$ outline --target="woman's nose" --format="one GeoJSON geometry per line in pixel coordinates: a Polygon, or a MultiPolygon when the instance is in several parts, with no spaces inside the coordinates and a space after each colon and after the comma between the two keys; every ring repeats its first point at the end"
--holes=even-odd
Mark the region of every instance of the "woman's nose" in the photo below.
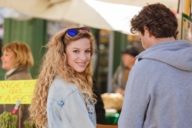
{"type": "Polygon", "coordinates": [[[86,60],[87,56],[86,53],[81,53],[80,56],[81,61],[82,60],[86,60]]]}

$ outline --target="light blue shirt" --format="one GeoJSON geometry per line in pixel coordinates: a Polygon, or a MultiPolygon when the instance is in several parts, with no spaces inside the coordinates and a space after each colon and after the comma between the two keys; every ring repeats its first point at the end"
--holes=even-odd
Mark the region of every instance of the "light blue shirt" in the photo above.
{"type": "Polygon", "coordinates": [[[86,128],[95,128],[96,126],[96,122],[95,109],[93,104],[89,103],[85,103],[83,96],[74,84],[66,82],[66,81],[59,77],[56,77],[52,83],[51,88],[50,86],[47,102],[47,110],[48,124],[48,128],[81,128],[79,127],[86,128]]]}

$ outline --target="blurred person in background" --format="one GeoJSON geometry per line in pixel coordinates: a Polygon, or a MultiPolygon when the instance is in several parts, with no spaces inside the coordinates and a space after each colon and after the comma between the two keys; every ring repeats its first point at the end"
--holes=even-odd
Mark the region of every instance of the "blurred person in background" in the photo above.
{"type": "MultiPolygon", "coordinates": [[[[27,80],[32,79],[31,73],[30,72],[30,68],[33,66],[34,62],[34,61],[30,47],[25,43],[19,42],[20,41],[15,41],[7,44],[2,48],[2,53],[3,53],[1,58],[2,64],[2,70],[3,68],[6,72],[5,76],[5,80],[27,80]]],[[[24,126],[24,122],[28,117],[28,105],[22,105],[21,104],[19,113],[17,113],[19,116],[19,121],[18,126],[19,128],[23,128],[24,126]]],[[[14,107],[14,105],[1,105],[1,114],[4,110],[5,111],[11,112],[14,107]]]]}
{"type": "Polygon", "coordinates": [[[35,125],[39,127],[52,128],[81,128],[95,128],[96,126],[95,108],[94,107],[96,100],[92,89],[93,85],[92,60],[92,56],[94,52],[95,39],[90,31],[87,27],[72,26],[65,28],[54,35],[49,42],[47,46],[47,51],[44,56],[42,66],[36,85],[33,99],[30,108],[30,114],[31,118],[35,125]]]}
{"type": "Polygon", "coordinates": [[[113,92],[122,94],[123,96],[124,94],[124,92],[126,84],[128,80],[129,73],[131,69],[135,62],[135,58],[139,53],[139,52],[136,48],[132,46],[129,46],[121,52],[121,63],[117,68],[114,74],[113,79],[112,85],[113,89],[113,92]]]}
{"type": "Polygon", "coordinates": [[[2,48],[2,50],[3,54],[1,58],[2,64],[2,70],[3,68],[6,72],[5,76],[5,80],[23,80],[32,79],[31,73],[30,72],[30,68],[33,66],[34,62],[31,50],[27,44],[18,42],[11,42],[7,44],[2,48]]]}
{"type": "Polygon", "coordinates": [[[192,53],[192,46],[191,42],[176,39],[177,34],[178,22],[176,17],[174,13],[168,8],[165,5],[158,3],[154,4],[150,4],[143,7],[139,14],[134,17],[131,21],[132,26],[131,30],[133,33],[138,32],[143,46],[146,49],[137,56],[137,63],[135,63],[129,76],[129,80],[125,91],[125,95],[124,102],[118,124],[118,128],[190,128],[192,125],[192,102],[190,102],[192,99],[192,53]]]}

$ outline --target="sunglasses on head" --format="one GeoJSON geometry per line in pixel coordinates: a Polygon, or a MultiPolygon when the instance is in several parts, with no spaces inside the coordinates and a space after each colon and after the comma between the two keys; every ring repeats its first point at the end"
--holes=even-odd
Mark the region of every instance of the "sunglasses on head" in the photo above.
{"type": "Polygon", "coordinates": [[[66,35],[72,38],[76,37],[77,36],[81,33],[85,32],[89,32],[90,31],[89,28],[85,27],[80,27],[82,28],[73,28],[67,29],[63,36],[64,38],[66,35]]]}
{"type": "Polygon", "coordinates": [[[82,27],[78,28],[73,28],[67,29],[61,38],[61,41],[65,47],[64,39],[66,36],[70,38],[74,38],[79,36],[81,32],[82,33],[90,32],[90,29],[87,27],[82,27]]]}

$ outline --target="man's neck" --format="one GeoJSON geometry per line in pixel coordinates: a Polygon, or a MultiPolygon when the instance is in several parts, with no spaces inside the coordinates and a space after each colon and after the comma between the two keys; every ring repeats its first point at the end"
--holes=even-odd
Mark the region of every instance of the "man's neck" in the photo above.
{"type": "Polygon", "coordinates": [[[165,38],[153,38],[153,42],[152,40],[151,43],[152,41],[151,46],[161,43],[163,43],[175,41],[175,38],[173,37],[169,37],[165,38]]]}
{"type": "Polygon", "coordinates": [[[156,45],[157,43],[170,42],[175,41],[175,38],[173,37],[169,37],[165,38],[156,38],[156,45]]]}

